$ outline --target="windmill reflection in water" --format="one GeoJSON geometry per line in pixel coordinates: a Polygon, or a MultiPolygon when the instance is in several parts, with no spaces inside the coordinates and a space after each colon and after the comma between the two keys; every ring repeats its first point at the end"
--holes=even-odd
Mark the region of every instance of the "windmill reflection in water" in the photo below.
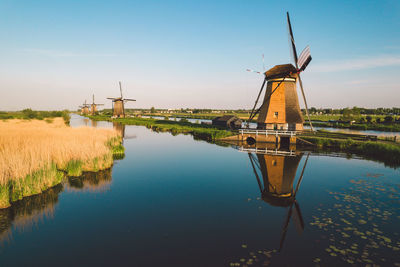
{"type": "Polygon", "coordinates": [[[260,191],[262,199],[270,205],[275,206],[288,208],[288,212],[283,225],[279,248],[280,252],[282,249],[290,221],[293,215],[296,225],[296,227],[300,234],[304,231],[304,223],[299,204],[296,199],[296,195],[299,189],[302,180],[309,156],[308,152],[299,178],[294,188],[294,183],[297,170],[302,157],[303,157],[303,153],[289,151],[269,150],[265,149],[264,151],[269,151],[264,153],[257,152],[256,154],[248,152],[248,156],[250,160],[260,191]]]}

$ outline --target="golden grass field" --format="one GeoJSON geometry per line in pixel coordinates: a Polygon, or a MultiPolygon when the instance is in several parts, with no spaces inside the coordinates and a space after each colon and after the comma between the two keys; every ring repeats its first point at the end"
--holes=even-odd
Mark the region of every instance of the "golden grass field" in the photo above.
{"type": "Polygon", "coordinates": [[[118,135],[116,131],[109,129],[94,128],[90,127],[72,128],[66,126],[62,118],[55,118],[51,123],[40,120],[14,120],[0,121],[0,186],[11,180],[22,178],[53,163],[55,163],[59,169],[64,169],[71,160],[88,162],[96,158],[101,159],[106,155],[110,153],[110,149],[106,144],[108,140],[118,135]]]}

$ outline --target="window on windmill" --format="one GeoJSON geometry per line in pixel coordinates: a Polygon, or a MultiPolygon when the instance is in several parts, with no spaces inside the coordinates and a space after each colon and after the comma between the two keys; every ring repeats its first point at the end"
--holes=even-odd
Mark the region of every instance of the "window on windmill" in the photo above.
{"type": "Polygon", "coordinates": [[[278,165],[277,164],[276,160],[272,160],[272,165],[274,166],[278,165]]]}
{"type": "Polygon", "coordinates": [[[278,118],[278,112],[274,112],[274,118],[278,118]]]}

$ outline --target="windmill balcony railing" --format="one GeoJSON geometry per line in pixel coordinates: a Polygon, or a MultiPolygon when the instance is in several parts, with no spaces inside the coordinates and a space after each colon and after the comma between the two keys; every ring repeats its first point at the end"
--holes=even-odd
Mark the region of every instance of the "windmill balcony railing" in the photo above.
{"type": "Polygon", "coordinates": [[[239,135],[250,134],[258,136],[256,135],[260,135],[269,136],[267,135],[276,136],[284,136],[293,137],[300,133],[300,131],[279,130],[270,130],[252,129],[239,129],[239,135]]]}
{"type": "Polygon", "coordinates": [[[295,156],[296,154],[296,152],[292,150],[288,151],[286,151],[275,149],[259,148],[255,147],[249,148],[241,146],[236,148],[239,150],[237,151],[249,153],[263,154],[276,155],[295,156]]]}

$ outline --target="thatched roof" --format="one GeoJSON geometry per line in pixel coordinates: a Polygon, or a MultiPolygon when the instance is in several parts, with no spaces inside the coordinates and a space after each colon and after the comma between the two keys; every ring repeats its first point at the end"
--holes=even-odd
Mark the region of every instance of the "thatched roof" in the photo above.
{"type": "Polygon", "coordinates": [[[296,76],[294,73],[297,73],[297,71],[295,67],[291,64],[284,64],[282,65],[277,65],[265,72],[265,74],[267,78],[267,80],[277,78],[281,78],[286,77],[286,76],[295,78],[296,76]],[[292,73],[294,74],[290,75],[290,73],[292,73]]]}

